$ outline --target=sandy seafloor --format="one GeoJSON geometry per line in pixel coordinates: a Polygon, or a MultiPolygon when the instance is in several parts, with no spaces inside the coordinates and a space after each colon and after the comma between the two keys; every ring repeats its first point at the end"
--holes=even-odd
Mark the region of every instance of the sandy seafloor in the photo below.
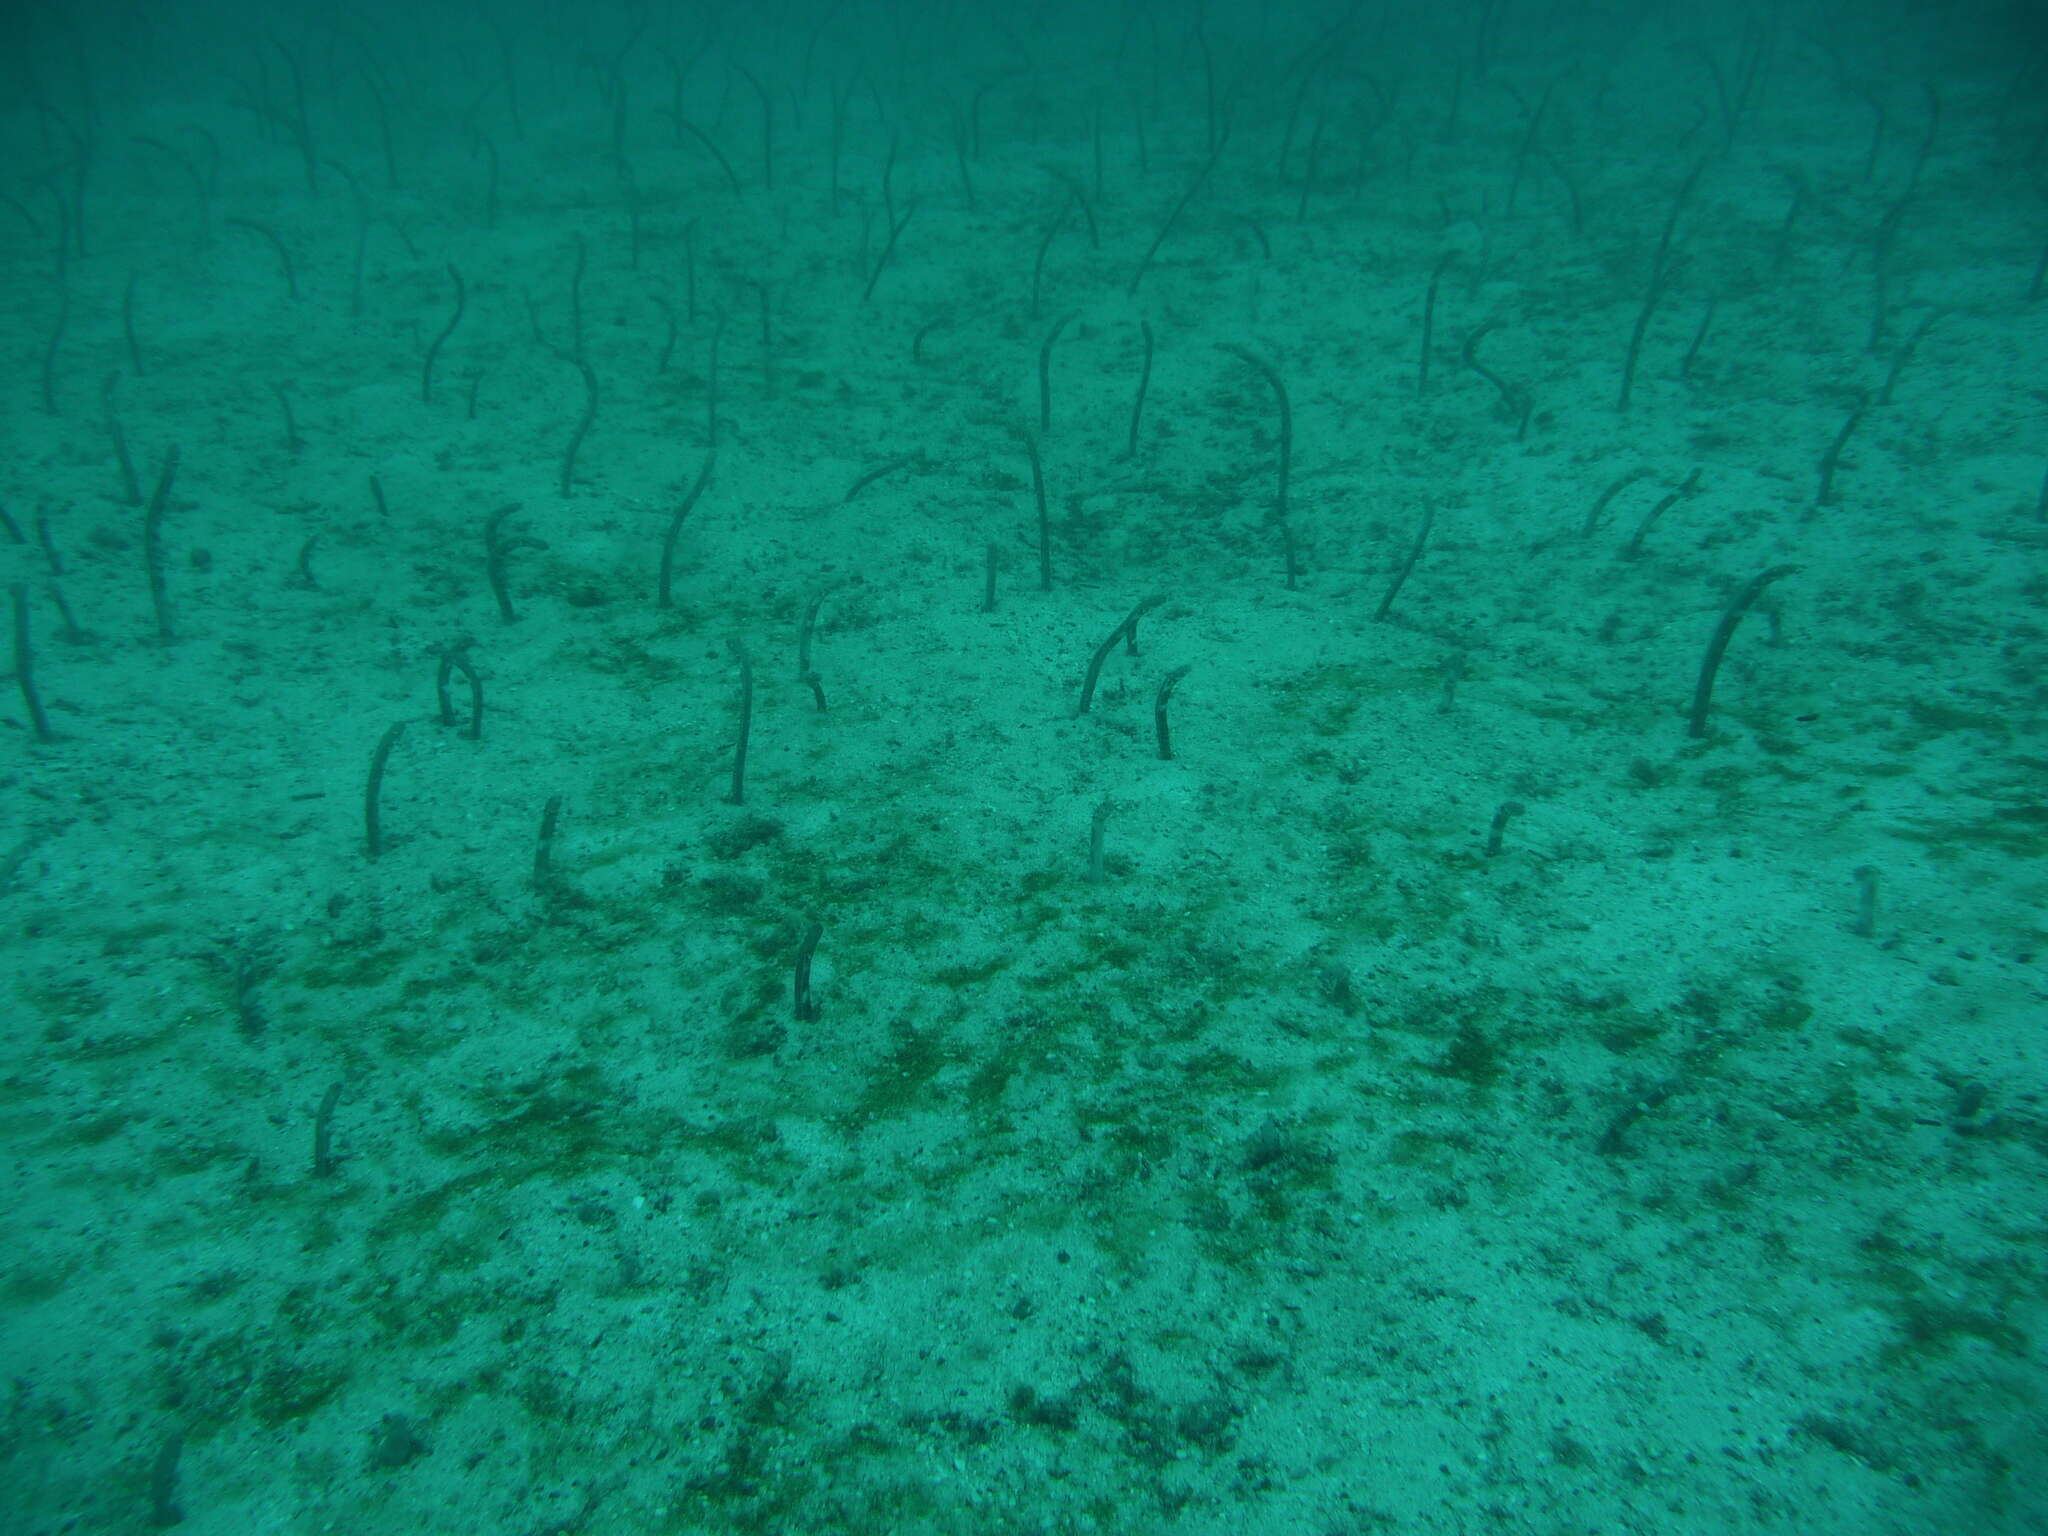
{"type": "Polygon", "coordinates": [[[2048,299],[2028,298],[2044,232],[2048,95],[2013,12],[1575,12],[1507,4],[1476,75],[1461,19],[1364,12],[1313,65],[1300,60],[1342,9],[1190,24],[1175,8],[1042,18],[1021,38],[957,12],[734,17],[713,43],[690,6],[507,20],[375,12],[339,32],[296,17],[127,40],[50,23],[27,53],[49,109],[8,109],[0,491],[48,742],[10,678],[0,748],[0,1532],[698,1533],[2010,1533],[2048,1530],[2048,1107],[2044,1087],[2048,299]],[[1700,739],[1686,716],[1715,621],[1745,581],[1784,566],[1733,634],[1700,739]],[[662,535],[705,458],[713,335],[719,349],[717,467],[676,538],[672,606],[654,602],[662,535]],[[483,682],[482,738],[438,721],[434,672],[456,647],[483,682]],[[1669,209],[1694,167],[1626,413],[1616,394],[1669,209]],[[1272,389],[1234,346],[1274,368],[1293,411],[1285,583],[1272,389]],[[1132,292],[1144,251],[1209,158],[1205,40],[1229,137],[1132,292]],[[753,668],[744,804],[731,804],[739,643],[753,668]],[[1155,605],[1075,714],[1089,654],[1148,596],[1155,605]],[[157,525],[167,640],[146,579],[146,504],[177,445],[157,525]],[[371,754],[394,724],[376,857],[363,825],[371,754]],[[1026,434],[1040,441],[1052,585],[1043,591],[1026,434]],[[1145,323],[1157,348],[1135,456],[1124,456],[1145,323]],[[451,313],[453,263],[468,297],[422,401],[422,358],[451,313]],[[562,459],[586,400],[578,350],[599,398],[565,497],[562,459]],[[501,521],[510,623],[486,579],[485,522],[501,521]],[[773,187],[745,69],[773,83],[773,187]],[[1179,667],[1170,761],[1156,753],[1154,695],[1179,667]],[[62,233],[87,120],[83,245],[62,233]],[[1416,379],[1430,274],[1441,271],[1428,388],[1416,379]],[[68,66],[74,35],[103,72],[89,109],[68,66]],[[1375,612],[1427,516],[1428,542],[1384,619],[1375,612]],[[840,196],[830,194],[829,102],[844,95],[840,196]],[[285,55],[304,62],[309,178],[285,55]],[[1861,401],[1822,505],[1820,461],[1861,401]],[[803,1017],[794,957],[820,925],[803,1017]]]}

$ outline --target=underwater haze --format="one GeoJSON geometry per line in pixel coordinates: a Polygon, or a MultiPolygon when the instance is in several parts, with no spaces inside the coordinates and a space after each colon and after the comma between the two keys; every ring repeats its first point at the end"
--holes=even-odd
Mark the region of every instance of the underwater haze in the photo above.
{"type": "Polygon", "coordinates": [[[0,1536],[801,1536],[2038,1536],[2048,1514],[2048,21],[2019,0],[1445,0],[858,0],[79,4],[10,7],[0,119],[0,1536]]]}

